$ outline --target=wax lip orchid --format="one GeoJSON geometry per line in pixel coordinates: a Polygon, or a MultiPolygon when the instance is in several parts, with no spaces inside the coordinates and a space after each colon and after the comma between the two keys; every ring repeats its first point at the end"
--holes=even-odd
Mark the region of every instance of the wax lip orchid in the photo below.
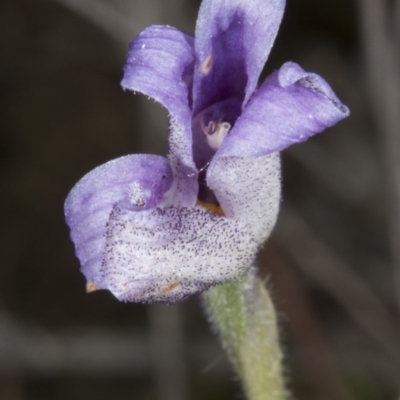
{"type": "Polygon", "coordinates": [[[273,73],[256,89],[259,77],[278,31],[285,4],[285,0],[204,0],[200,9],[194,37],[169,26],[150,26],[138,35],[130,45],[122,81],[123,88],[142,93],[161,103],[170,112],[169,147],[168,159],[153,155],[130,155],[109,162],[95,169],[80,180],[69,194],[65,204],[66,218],[89,289],[108,289],[120,300],[138,302],[171,302],[180,300],[214,285],[237,277],[251,267],[258,249],[268,236],[276,221],[280,199],[280,151],[333,125],[349,114],[348,108],[340,102],[326,82],[316,74],[306,72],[295,63],[289,62],[273,73]]]}

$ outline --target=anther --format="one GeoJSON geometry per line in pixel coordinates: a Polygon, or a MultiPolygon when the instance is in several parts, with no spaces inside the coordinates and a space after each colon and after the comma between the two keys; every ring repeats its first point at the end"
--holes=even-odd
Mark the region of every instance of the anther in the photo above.
{"type": "Polygon", "coordinates": [[[211,53],[203,62],[200,66],[200,71],[204,74],[208,74],[211,69],[212,63],[212,59],[213,57],[211,53]]]}
{"type": "Polygon", "coordinates": [[[219,122],[211,121],[205,126],[203,118],[200,118],[200,122],[201,128],[206,137],[208,145],[214,150],[217,150],[221,146],[223,141],[229,132],[231,127],[230,123],[218,121],[219,122]]]}

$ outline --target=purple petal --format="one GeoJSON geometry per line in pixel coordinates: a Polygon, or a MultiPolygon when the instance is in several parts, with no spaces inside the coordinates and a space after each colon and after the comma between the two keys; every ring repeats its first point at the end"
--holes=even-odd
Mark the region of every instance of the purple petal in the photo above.
{"type": "Polygon", "coordinates": [[[162,104],[170,112],[171,122],[171,135],[169,140],[170,148],[170,161],[176,177],[177,187],[175,203],[185,205],[195,205],[198,188],[195,175],[196,170],[192,156],[191,111],[189,105],[189,98],[194,61],[193,37],[174,28],[167,26],[150,26],[140,33],[131,43],[127,57],[127,63],[124,68],[124,74],[121,84],[123,88],[143,93],[162,104]]]}
{"type": "Polygon", "coordinates": [[[141,32],[130,44],[127,56],[127,62],[124,68],[124,74],[121,84],[123,88],[143,93],[152,98],[163,105],[180,125],[190,125],[191,113],[188,102],[189,94],[188,86],[189,82],[184,82],[188,75],[188,70],[193,70],[194,60],[193,37],[172,27],[166,26],[150,26],[141,32]]]}
{"type": "Polygon", "coordinates": [[[247,270],[253,261],[258,247],[248,230],[248,226],[242,222],[216,215],[201,208],[172,207],[139,212],[132,212],[116,206],[111,216],[107,236],[106,258],[101,268],[101,273],[107,283],[107,288],[120,300],[135,302],[174,302],[204,290],[210,286],[236,277],[247,270]]]}
{"type": "Polygon", "coordinates": [[[260,157],[243,157],[231,156],[214,158],[207,172],[207,185],[212,189],[226,216],[239,221],[245,221],[249,224],[254,240],[261,245],[269,235],[276,221],[279,209],[281,184],[280,169],[280,158],[278,152],[260,157]]]}
{"type": "Polygon", "coordinates": [[[249,102],[247,107],[217,153],[216,157],[231,155],[246,157],[263,155],[283,150],[293,144],[301,142],[331,126],[349,115],[349,109],[341,103],[325,80],[315,74],[306,72],[294,63],[290,62],[283,65],[281,69],[269,76],[249,102]]]}
{"type": "Polygon", "coordinates": [[[249,1],[237,0],[204,0],[201,5],[197,22],[195,39],[196,65],[194,75],[194,115],[215,103],[231,98],[236,98],[239,105],[247,101],[257,85],[258,79],[266,61],[277,33],[283,15],[285,0],[253,0],[249,1]]]}
{"type": "Polygon", "coordinates": [[[104,255],[105,239],[109,217],[112,210],[116,204],[137,212],[153,208],[168,200],[166,194],[173,184],[173,173],[167,160],[162,157],[153,155],[129,155],[109,162],[98,167],[83,177],[72,189],[65,202],[65,214],[67,223],[71,230],[71,237],[76,247],[76,254],[80,261],[82,271],[89,282],[95,283],[98,288],[104,288],[103,278],[98,274],[104,255]]]}

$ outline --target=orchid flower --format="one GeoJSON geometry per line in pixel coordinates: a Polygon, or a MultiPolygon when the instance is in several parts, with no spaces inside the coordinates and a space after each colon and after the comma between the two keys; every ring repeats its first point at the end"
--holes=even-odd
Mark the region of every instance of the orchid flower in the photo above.
{"type": "Polygon", "coordinates": [[[169,112],[170,118],[168,159],[154,155],[129,155],[106,163],[84,176],[71,191],[65,203],[65,213],[82,271],[88,281],[87,290],[108,289],[120,300],[135,302],[171,302],[178,301],[220,283],[237,278],[252,266],[258,250],[269,235],[276,221],[280,202],[280,151],[295,143],[302,142],[349,115],[348,108],[341,103],[327,83],[316,74],[307,72],[293,62],[289,62],[273,73],[258,87],[258,80],[277,34],[285,6],[285,0],[203,0],[198,16],[195,37],[169,26],[149,26],[131,42],[121,84],[124,89],[142,93],[162,104],[169,112]]]}

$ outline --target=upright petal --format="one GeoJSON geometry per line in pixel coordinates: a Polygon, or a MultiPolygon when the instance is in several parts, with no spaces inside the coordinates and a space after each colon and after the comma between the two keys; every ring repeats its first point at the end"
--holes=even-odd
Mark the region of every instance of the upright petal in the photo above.
{"type": "Polygon", "coordinates": [[[104,287],[103,277],[99,275],[100,268],[104,255],[106,230],[111,211],[116,204],[128,209],[138,212],[156,207],[168,201],[167,193],[173,184],[173,173],[167,160],[162,157],[153,155],[130,155],[109,162],[98,167],[83,177],[72,189],[65,202],[65,214],[67,223],[71,230],[71,237],[76,247],[76,254],[80,261],[82,270],[88,281],[94,283],[99,289],[104,287]]]}
{"type": "Polygon", "coordinates": [[[282,17],[285,5],[285,0],[204,0],[201,5],[197,22],[195,40],[196,62],[194,77],[194,115],[215,103],[231,98],[237,98],[240,104],[247,101],[257,85],[258,79],[266,61],[276,36],[282,17]]]}
{"type": "Polygon", "coordinates": [[[156,209],[140,212],[133,212],[116,206],[111,214],[107,237],[105,260],[101,268],[101,274],[107,282],[107,288],[120,300],[136,302],[174,302],[204,290],[212,285],[235,278],[248,269],[254,260],[258,244],[253,238],[246,223],[214,214],[201,208],[171,207],[163,209],[156,209]]]}
{"type": "Polygon", "coordinates": [[[243,113],[230,133],[225,139],[215,157],[232,156],[246,157],[251,156],[259,156],[282,150],[295,143],[303,142],[313,135],[320,132],[336,123],[350,114],[347,107],[341,103],[325,80],[315,74],[306,72],[294,63],[288,62],[279,70],[270,75],[251,99],[243,113]]]}
{"type": "Polygon", "coordinates": [[[170,133],[169,148],[171,164],[177,179],[176,203],[184,205],[194,205],[197,197],[197,184],[195,174],[196,170],[192,155],[191,116],[191,111],[189,105],[190,98],[191,78],[193,70],[194,60],[193,37],[174,28],[167,26],[150,26],[140,33],[131,43],[127,57],[127,63],[124,68],[124,74],[121,84],[123,88],[140,92],[152,98],[160,103],[169,111],[172,123],[170,133]]]}
{"type": "Polygon", "coordinates": [[[140,92],[152,98],[163,105],[177,121],[180,124],[190,126],[191,114],[188,101],[189,96],[188,83],[184,81],[189,69],[193,69],[194,58],[193,37],[170,26],[157,26],[153,25],[142,31],[130,44],[127,56],[127,62],[124,68],[124,74],[121,84],[123,88],[140,92]]]}

